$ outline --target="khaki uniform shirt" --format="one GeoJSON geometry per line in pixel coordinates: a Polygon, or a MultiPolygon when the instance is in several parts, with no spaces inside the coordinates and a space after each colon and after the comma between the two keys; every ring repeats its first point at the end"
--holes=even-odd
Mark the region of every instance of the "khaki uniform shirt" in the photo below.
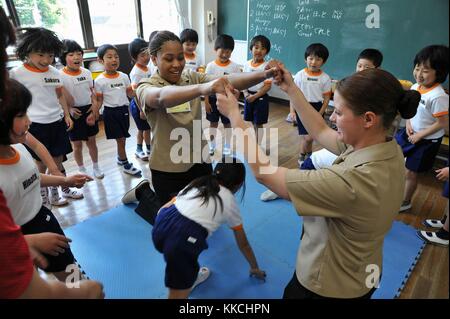
{"type": "Polygon", "coordinates": [[[340,149],[345,150],[335,161],[331,167],[313,171],[289,170],[286,175],[286,183],[290,197],[299,215],[304,216],[304,235],[299,248],[296,265],[296,272],[299,282],[308,289],[321,296],[339,298],[353,298],[363,296],[372,289],[374,280],[369,276],[374,274],[375,267],[382,273],[382,252],[384,237],[391,227],[394,219],[397,215],[403,198],[405,181],[404,155],[394,140],[355,151],[351,146],[345,151],[346,146],[338,141],[340,149]]]}
{"type": "MultiPolygon", "coordinates": [[[[167,86],[172,85],[162,78],[158,71],[150,78],[141,80],[136,91],[136,95],[137,101],[146,115],[147,120],[150,125],[153,136],[151,144],[152,150],[149,160],[150,168],[158,171],[179,173],[188,171],[194,164],[203,163],[202,156],[202,151],[207,157],[208,152],[205,147],[207,144],[204,138],[201,123],[202,118],[201,101],[200,97],[194,99],[181,106],[181,110],[190,109],[189,111],[175,111],[177,107],[168,109],[164,108],[152,108],[144,103],[146,99],[146,88],[151,87],[161,88],[167,86]]],[[[180,86],[199,84],[211,81],[214,77],[184,69],[180,79],[175,85],[180,86]]]]}

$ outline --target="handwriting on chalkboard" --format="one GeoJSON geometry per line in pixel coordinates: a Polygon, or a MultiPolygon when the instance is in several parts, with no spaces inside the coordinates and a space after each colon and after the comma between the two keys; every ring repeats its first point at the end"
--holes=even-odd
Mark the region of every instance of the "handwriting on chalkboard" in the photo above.
{"type": "Polygon", "coordinates": [[[333,30],[336,30],[336,24],[341,24],[345,16],[345,11],[341,8],[333,8],[325,4],[323,0],[298,0],[297,4],[292,7],[292,2],[283,1],[279,1],[275,4],[270,0],[250,0],[249,15],[249,35],[265,34],[270,37],[272,44],[272,50],[278,54],[282,54],[282,43],[286,41],[295,41],[299,38],[307,38],[320,37],[327,38],[333,36],[333,30]]]}

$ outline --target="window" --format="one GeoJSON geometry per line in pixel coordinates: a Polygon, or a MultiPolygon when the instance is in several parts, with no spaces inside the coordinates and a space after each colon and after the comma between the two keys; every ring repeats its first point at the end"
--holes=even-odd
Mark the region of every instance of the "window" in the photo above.
{"type": "Polygon", "coordinates": [[[94,45],[98,46],[109,43],[110,44],[128,44],[132,39],[136,37],[138,33],[137,31],[136,14],[134,1],[127,1],[125,6],[124,0],[88,0],[89,9],[90,13],[94,40],[94,45]]]}
{"type": "MultiPolygon", "coordinates": [[[[7,5],[6,4],[5,0],[2,0],[1,3],[1,5],[5,13],[9,18],[10,16],[7,5]]],[[[15,47],[13,46],[8,46],[6,50],[9,57],[10,56],[15,54],[15,47]]]]}
{"type": "Polygon", "coordinates": [[[178,14],[173,0],[168,0],[164,1],[158,0],[146,0],[141,2],[144,39],[148,41],[150,34],[155,30],[168,30],[173,32],[178,35],[180,31],[178,25],[178,14]]]}
{"type": "Polygon", "coordinates": [[[43,27],[56,32],[61,39],[71,39],[77,41],[83,48],[85,45],[82,32],[78,6],[76,0],[14,0],[15,6],[21,27],[43,27]]]}

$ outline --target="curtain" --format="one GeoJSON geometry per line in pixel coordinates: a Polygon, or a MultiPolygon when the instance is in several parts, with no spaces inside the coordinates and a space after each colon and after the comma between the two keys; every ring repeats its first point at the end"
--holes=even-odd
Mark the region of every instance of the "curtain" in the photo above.
{"type": "Polygon", "coordinates": [[[175,6],[178,13],[179,19],[178,19],[180,31],[181,31],[187,28],[190,28],[191,26],[189,19],[189,5],[188,0],[171,0],[174,1],[175,6]]]}

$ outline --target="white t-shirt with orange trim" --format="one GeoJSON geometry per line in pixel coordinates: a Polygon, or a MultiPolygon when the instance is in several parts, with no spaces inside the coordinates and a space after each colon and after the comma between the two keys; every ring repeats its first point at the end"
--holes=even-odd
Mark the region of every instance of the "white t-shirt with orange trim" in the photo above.
{"type": "Polygon", "coordinates": [[[131,86],[130,80],[126,74],[122,72],[118,71],[112,76],[107,74],[104,72],[98,76],[95,80],[94,85],[97,95],[103,96],[103,106],[112,107],[118,107],[130,104],[127,95],[127,91],[131,86]]]}
{"type": "Polygon", "coordinates": [[[15,68],[10,71],[10,77],[18,81],[30,90],[32,97],[32,102],[28,109],[28,116],[32,122],[43,124],[48,124],[58,121],[64,117],[64,112],[61,105],[60,106],[57,93],[58,89],[60,91],[63,85],[62,79],[58,70],[52,66],[48,67],[47,71],[41,71],[26,64],[20,66],[15,68]]]}
{"type": "Polygon", "coordinates": [[[300,88],[308,102],[312,103],[323,102],[325,95],[331,95],[331,78],[325,72],[321,71],[312,73],[305,68],[298,72],[294,77],[294,81],[296,85],[300,88]]]}
{"type": "Polygon", "coordinates": [[[196,53],[195,53],[191,56],[185,54],[185,69],[188,68],[192,70],[193,71],[197,71],[201,64],[201,60],[200,59],[196,53]]]}
{"type": "Polygon", "coordinates": [[[141,79],[146,78],[150,78],[152,74],[151,69],[147,66],[143,66],[136,64],[135,64],[130,73],[131,86],[132,86],[134,90],[136,89],[138,84],[141,79]]]}
{"type": "Polygon", "coordinates": [[[216,60],[207,64],[207,65],[205,73],[208,74],[220,77],[226,75],[234,73],[239,73],[242,71],[241,70],[240,66],[236,63],[230,60],[229,59],[227,63],[221,63],[220,61],[216,60]]]}
{"type": "MultiPolygon", "coordinates": [[[[269,63],[265,61],[260,63],[255,64],[252,60],[249,60],[244,66],[243,72],[260,72],[265,70],[265,66],[269,63]]],[[[273,80],[269,79],[266,79],[266,80],[250,88],[248,88],[249,91],[256,92],[258,91],[267,83],[271,84],[273,80]]]]}
{"type": "Polygon", "coordinates": [[[6,199],[15,223],[20,226],[25,224],[34,218],[41,208],[42,204],[42,198],[40,192],[40,174],[31,155],[22,144],[17,144],[12,147],[15,151],[15,157],[4,159],[0,159],[0,187],[6,199]]]}
{"type": "Polygon", "coordinates": [[[86,106],[92,104],[91,96],[92,96],[93,81],[92,74],[88,69],[81,67],[79,72],[72,72],[66,68],[64,68],[59,71],[61,75],[65,89],[71,94],[74,99],[74,106],[86,106]]]}
{"type": "Polygon", "coordinates": [[[175,201],[175,205],[180,214],[194,221],[207,229],[209,236],[223,224],[226,223],[231,228],[237,230],[242,228],[242,218],[234,196],[227,188],[220,186],[220,190],[218,196],[222,199],[223,207],[222,211],[219,201],[215,202],[211,197],[207,204],[203,204],[203,198],[191,198],[198,194],[198,189],[191,189],[186,195],[182,196],[179,193],[175,201]],[[217,212],[214,213],[215,207],[217,212]]]}
{"type": "MultiPolygon", "coordinates": [[[[436,123],[438,117],[444,116],[449,114],[449,96],[445,92],[443,88],[439,83],[428,89],[421,89],[417,83],[411,87],[411,90],[415,90],[421,93],[421,100],[418,107],[416,115],[410,120],[411,125],[414,131],[417,132],[421,131],[436,123]]],[[[423,138],[426,139],[434,139],[442,137],[445,133],[444,128],[423,138]]]]}
{"type": "Polygon", "coordinates": [[[153,74],[155,74],[158,69],[157,66],[154,65],[152,60],[150,60],[148,65],[146,66],[148,67],[150,71],[150,75],[153,76],[153,74]]]}

